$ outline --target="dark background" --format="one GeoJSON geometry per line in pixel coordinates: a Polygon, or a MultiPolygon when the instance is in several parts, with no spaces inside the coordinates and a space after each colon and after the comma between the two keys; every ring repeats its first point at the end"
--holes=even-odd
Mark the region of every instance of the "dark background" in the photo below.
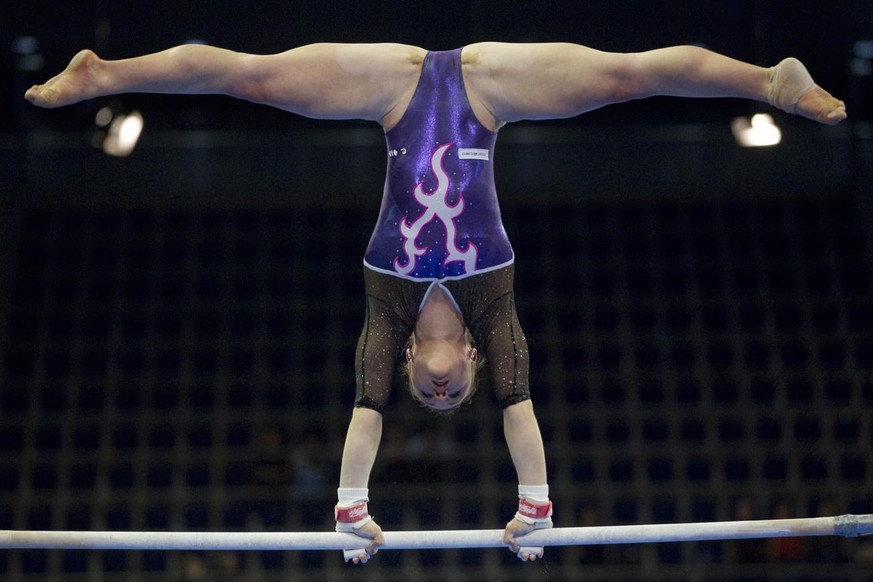
{"type": "MultiPolygon", "coordinates": [[[[572,41],[610,51],[636,51],[689,42],[765,66],[791,55],[803,60],[819,84],[848,101],[850,120],[830,129],[771,110],[784,133],[778,148],[740,149],[729,132],[731,118],[769,109],[745,101],[658,99],[609,107],[573,120],[513,125],[502,130],[496,163],[504,217],[518,257],[517,298],[532,352],[534,397],[546,441],[557,526],[873,513],[873,319],[871,61],[857,43],[873,40],[873,2],[721,2],[278,2],[37,2],[4,5],[0,25],[0,525],[8,529],[330,530],[339,457],[353,393],[353,350],[363,315],[360,260],[379,207],[385,144],[377,127],[366,123],[312,121],[223,97],[129,95],[47,112],[32,108],[20,97],[26,88],[60,71],[78,49],[90,47],[106,58],[128,57],[196,39],[239,51],[269,53],[316,41],[360,42],[393,41],[442,50],[477,41],[572,41]],[[134,154],[112,159],[93,146],[95,111],[106,104],[143,113],[146,128],[134,154]],[[25,36],[38,42],[32,55],[16,52],[25,36]]],[[[369,579],[870,580],[870,543],[817,539],[798,544],[724,542],[550,549],[545,564],[523,565],[503,551],[384,552],[357,575],[369,579]]],[[[487,378],[475,403],[448,420],[417,410],[398,386],[371,486],[371,509],[385,529],[498,528],[512,515],[516,485],[487,378]]],[[[338,556],[320,553],[184,553],[0,551],[1,579],[196,579],[196,568],[242,580],[348,576],[338,556]]]]}

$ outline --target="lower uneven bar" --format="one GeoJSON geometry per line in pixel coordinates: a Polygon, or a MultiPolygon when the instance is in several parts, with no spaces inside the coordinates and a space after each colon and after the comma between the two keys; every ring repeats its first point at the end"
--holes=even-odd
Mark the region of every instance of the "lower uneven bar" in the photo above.
{"type": "MultiPolygon", "coordinates": [[[[361,548],[363,538],[347,533],[323,532],[198,532],[44,531],[0,530],[0,549],[148,550],[339,550],[361,548]]],[[[556,546],[695,541],[810,536],[833,536],[854,537],[873,533],[873,515],[845,515],[833,517],[744,521],[586,527],[568,527],[537,530],[520,539],[527,546],[556,546]]],[[[502,540],[503,530],[438,530],[434,531],[385,531],[384,550],[419,549],[488,548],[506,547],[502,540]]]]}

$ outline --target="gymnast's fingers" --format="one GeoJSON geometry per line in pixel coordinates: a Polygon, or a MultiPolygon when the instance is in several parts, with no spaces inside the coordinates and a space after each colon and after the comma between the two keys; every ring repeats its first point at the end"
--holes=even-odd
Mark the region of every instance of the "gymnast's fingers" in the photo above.
{"type": "Polygon", "coordinates": [[[343,550],[344,561],[351,561],[356,564],[361,563],[366,563],[369,557],[366,551],[362,548],[360,549],[353,549],[343,550]]]}
{"type": "Polygon", "coordinates": [[[522,546],[518,549],[517,556],[523,561],[534,561],[538,558],[542,557],[544,553],[544,546],[536,547],[522,546]]]}

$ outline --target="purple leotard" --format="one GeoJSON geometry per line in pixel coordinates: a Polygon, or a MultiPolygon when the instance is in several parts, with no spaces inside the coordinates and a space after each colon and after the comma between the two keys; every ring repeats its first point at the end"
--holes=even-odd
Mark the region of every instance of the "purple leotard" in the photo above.
{"type": "Polygon", "coordinates": [[[387,133],[388,167],[380,214],[364,258],[365,266],[378,272],[415,280],[457,279],[507,266],[513,263],[513,251],[502,224],[493,175],[494,146],[497,134],[484,127],[475,116],[468,101],[461,69],[461,48],[452,51],[430,52],[425,57],[419,82],[411,102],[399,123],[387,133]]]}
{"type": "Polygon", "coordinates": [[[513,252],[502,224],[493,177],[493,158],[496,135],[477,120],[468,101],[461,69],[461,49],[444,52],[430,52],[426,55],[417,89],[400,122],[386,134],[388,149],[388,168],[381,210],[364,259],[366,298],[366,318],[356,351],[357,393],[354,406],[370,408],[382,412],[387,403],[397,364],[414,329],[422,303],[432,285],[442,285],[456,303],[480,353],[484,354],[491,372],[496,398],[502,408],[530,399],[528,381],[529,357],[527,343],[516,314],[513,290],[513,252]]]}

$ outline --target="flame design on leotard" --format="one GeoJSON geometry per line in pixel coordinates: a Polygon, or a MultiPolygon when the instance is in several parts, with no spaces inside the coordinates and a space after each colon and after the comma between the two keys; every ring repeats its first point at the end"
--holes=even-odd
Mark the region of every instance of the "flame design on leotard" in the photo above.
{"type": "Polygon", "coordinates": [[[400,256],[394,260],[394,268],[399,274],[406,275],[415,270],[417,258],[425,254],[430,247],[418,247],[416,240],[422,229],[435,218],[442,222],[446,230],[446,248],[447,254],[442,266],[455,261],[463,261],[466,274],[474,271],[478,254],[478,250],[472,242],[468,242],[466,250],[459,249],[457,245],[455,224],[453,220],[464,212],[463,195],[460,195],[455,204],[449,205],[447,199],[451,182],[442,165],[442,160],[446,152],[453,144],[449,143],[439,146],[432,155],[430,164],[437,181],[437,188],[431,193],[425,193],[422,182],[418,184],[413,193],[416,200],[427,210],[411,224],[408,218],[400,222],[399,229],[404,239],[403,252],[407,260],[405,266],[401,264],[400,256]]]}

